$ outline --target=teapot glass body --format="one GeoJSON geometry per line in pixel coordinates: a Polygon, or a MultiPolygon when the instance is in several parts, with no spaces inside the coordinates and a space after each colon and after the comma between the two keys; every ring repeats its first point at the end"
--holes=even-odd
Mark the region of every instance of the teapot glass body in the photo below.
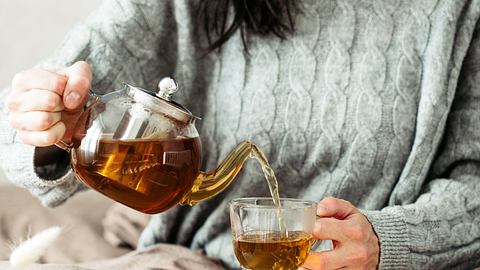
{"type": "Polygon", "coordinates": [[[101,96],[94,96],[91,103],[79,118],[70,143],[59,142],[58,146],[70,151],[72,167],[78,179],[93,189],[120,203],[142,212],[152,214],[164,211],[179,203],[192,205],[216,195],[227,187],[240,170],[244,161],[248,158],[252,145],[248,142],[243,142],[236,147],[216,169],[206,173],[199,170],[201,161],[202,151],[200,138],[194,124],[196,119],[187,109],[150,91],[125,84],[123,89],[101,96]]]}

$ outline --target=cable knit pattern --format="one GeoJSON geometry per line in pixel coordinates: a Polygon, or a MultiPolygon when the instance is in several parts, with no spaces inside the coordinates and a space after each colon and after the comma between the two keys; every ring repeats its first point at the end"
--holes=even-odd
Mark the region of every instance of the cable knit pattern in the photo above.
{"type": "MultiPolygon", "coordinates": [[[[247,34],[248,53],[244,52],[240,34],[236,33],[220,50],[205,55],[206,38],[202,29],[195,28],[198,0],[108,0],[83,24],[72,31],[56,54],[41,64],[46,67],[59,68],[84,58],[91,63],[94,70],[94,86],[99,92],[115,89],[123,81],[153,89],[161,76],[174,75],[182,88],[175,98],[204,119],[197,124],[204,149],[203,169],[212,169],[240,140],[251,139],[264,150],[278,176],[281,196],[319,200],[326,196],[336,196],[350,201],[362,210],[379,236],[381,250],[380,269],[469,269],[480,265],[480,53],[480,0],[433,0],[411,1],[377,0],[299,0],[302,11],[296,18],[296,33],[286,40],[247,34]]],[[[232,249],[227,205],[230,199],[245,196],[268,196],[268,188],[256,163],[247,162],[242,173],[230,187],[217,197],[193,207],[178,207],[154,216],[140,239],[141,247],[160,242],[175,243],[204,251],[207,255],[220,259],[228,268],[239,268],[232,249]]],[[[57,205],[83,187],[70,172],[60,179],[48,182],[34,173],[33,156],[35,149],[21,144],[7,122],[8,111],[3,107],[0,117],[1,162],[12,182],[30,189],[45,205],[57,205]]]]}

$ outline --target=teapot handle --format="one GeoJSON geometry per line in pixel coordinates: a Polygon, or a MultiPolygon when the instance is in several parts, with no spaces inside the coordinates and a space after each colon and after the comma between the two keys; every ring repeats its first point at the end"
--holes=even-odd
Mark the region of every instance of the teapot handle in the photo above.
{"type": "Polygon", "coordinates": [[[70,152],[73,147],[73,143],[67,143],[61,140],[60,140],[54,144],[56,146],[63,150],[67,151],[69,154],[70,152]]]}
{"type": "MultiPolygon", "coordinates": [[[[96,94],[91,88],[89,91],[89,99],[86,104],[84,108],[84,111],[89,107],[95,103],[100,97],[100,95],[96,94]]],[[[73,147],[73,143],[72,142],[68,143],[62,140],[60,140],[54,144],[56,146],[63,150],[67,151],[69,154],[73,147]]]]}

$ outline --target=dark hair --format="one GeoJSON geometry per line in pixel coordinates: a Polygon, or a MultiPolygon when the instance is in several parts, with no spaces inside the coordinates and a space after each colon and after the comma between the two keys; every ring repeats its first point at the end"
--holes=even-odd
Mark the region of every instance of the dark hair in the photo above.
{"type": "Polygon", "coordinates": [[[284,39],[290,34],[294,32],[294,16],[297,10],[296,0],[201,0],[200,7],[200,16],[203,17],[203,24],[208,41],[210,51],[220,48],[236,31],[240,29],[243,44],[245,49],[248,51],[245,32],[247,29],[250,33],[264,35],[273,34],[279,38],[284,39]],[[211,36],[216,35],[215,41],[211,36]],[[229,10],[233,7],[233,14],[229,10]],[[229,18],[230,14],[233,18],[229,18]]]}

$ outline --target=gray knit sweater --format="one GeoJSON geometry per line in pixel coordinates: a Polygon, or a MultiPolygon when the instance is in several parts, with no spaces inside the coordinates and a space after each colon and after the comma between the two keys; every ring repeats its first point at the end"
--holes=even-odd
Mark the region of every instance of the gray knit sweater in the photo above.
{"type": "MultiPolygon", "coordinates": [[[[328,195],[348,200],[361,209],[373,225],[381,244],[380,269],[468,269],[480,264],[480,49],[480,0],[423,0],[419,1],[347,0],[301,0],[302,12],[296,18],[296,33],[284,41],[271,36],[248,35],[249,55],[244,52],[239,32],[218,51],[205,55],[205,34],[195,27],[198,12],[194,8],[196,0],[107,0],[87,21],[72,31],[56,54],[42,65],[52,68],[63,67],[81,59],[87,60],[94,68],[94,89],[109,91],[118,87],[122,81],[153,89],[161,76],[174,75],[183,89],[176,100],[204,119],[197,124],[203,143],[203,169],[212,169],[239,141],[250,138],[265,151],[279,178],[281,196],[319,200],[328,195]]],[[[230,236],[227,203],[231,198],[268,195],[268,189],[258,165],[249,160],[233,185],[217,197],[194,207],[178,207],[154,216],[140,239],[142,246],[163,242],[175,243],[202,250],[209,256],[220,259],[229,267],[237,267],[230,236]]],[[[36,174],[34,166],[34,148],[20,143],[14,131],[8,127],[6,109],[0,119],[1,161],[6,173],[13,182],[28,189],[46,205],[53,206],[62,202],[82,187],[71,172],[55,180],[47,180],[36,174]]]]}

